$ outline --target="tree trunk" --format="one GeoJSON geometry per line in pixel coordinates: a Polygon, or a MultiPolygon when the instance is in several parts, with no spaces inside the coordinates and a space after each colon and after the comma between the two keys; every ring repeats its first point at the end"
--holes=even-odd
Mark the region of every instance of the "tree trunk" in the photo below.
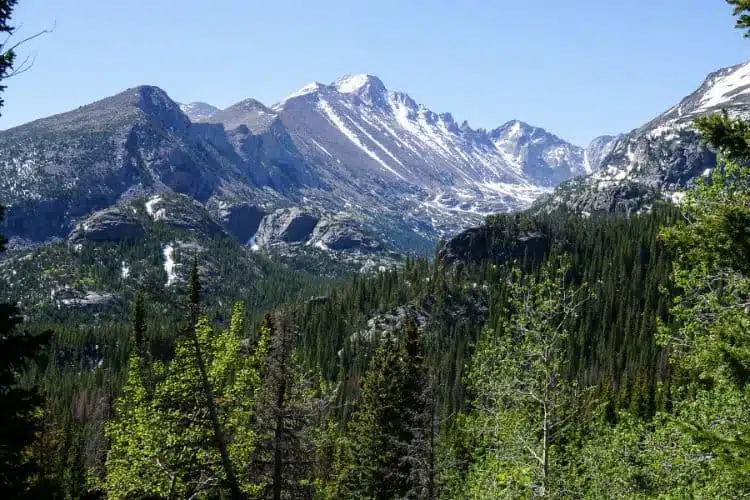
{"type": "Polygon", "coordinates": [[[277,410],[275,430],[273,476],[273,496],[274,500],[281,500],[282,488],[283,444],[283,435],[284,413],[283,409],[286,384],[285,377],[282,377],[277,394],[277,410]]]}

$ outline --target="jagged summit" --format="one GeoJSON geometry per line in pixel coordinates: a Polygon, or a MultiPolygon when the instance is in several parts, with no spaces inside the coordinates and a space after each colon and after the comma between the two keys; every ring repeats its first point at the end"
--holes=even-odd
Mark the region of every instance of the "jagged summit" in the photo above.
{"type": "Polygon", "coordinates": [[[339,78],[331,84],[339,93],[355,95],[369,105],[385,105],[387,101],[387,89],[383,83],[378,77],[367,74],[360,74],[356,75],[347,75],[339,78]]]}

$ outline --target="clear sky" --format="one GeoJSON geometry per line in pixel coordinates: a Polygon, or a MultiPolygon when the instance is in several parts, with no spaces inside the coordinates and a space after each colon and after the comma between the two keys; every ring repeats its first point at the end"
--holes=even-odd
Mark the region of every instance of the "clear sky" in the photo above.
{"type": "Polygon", "coordinates": [[[14,18],[22,36],[56,24],[54,32],[25,46],[37,56],[34,69],[9,81],[0,123],[1,129],[74,108],[143,83],[160,86],[179,102],[204,101],[222,108],[251,96],[269,105],[310,81],[329,82],[346,73],[370,73],[379,76],[389,89],[405,91],[435,112],[450,111],[458,121],[467,119],[472,127],[492,128],[514,118],[542,127],[581,146],[600,134],[626,132],[655,116],[698,87],[708,72],[750,59],[750,42],[734,29],[730,6],[721,0],[421,0],[340,1],[336,0],[128,0],[20,0],[14,18]]]}

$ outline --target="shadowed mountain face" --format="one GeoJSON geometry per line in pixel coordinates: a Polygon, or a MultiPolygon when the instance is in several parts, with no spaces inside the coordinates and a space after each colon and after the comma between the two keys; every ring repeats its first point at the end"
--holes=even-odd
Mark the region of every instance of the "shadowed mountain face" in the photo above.
{"type": "Polygon", "coordinates": [[[539,200],[536,206],[546,210],[562,205],[578,211],[591,212],[618,212],[629,213],[647,209],[654,203],[666,198],[679,199],[681,191],[692,184],[697,177],[709,175],[716,162],[716,154],[702,143],[693,125],[694,119],[726,109],[731,115],[750,116],[750,62],[712,72],[699,88],[667,111],[644,125],[616,139],[607,147],[595,173],[584,178],[571,180],[558,187],[554,193],[539,200]]]}
{"type": "Polygon", "coordinates": [[[361,222],[402,250],[426,250],[445,232],[452,232],[481,221],[487,213],[525,208],[538,196],[569,177],[591,172],[585,151],[539,128],[515,120],[490,131],[472,129],[467,123],[457,124],[449,113],[438,114],[417,103],[405,93],[389,91],[379,79],[369,74],[343,77],[328,85],[308,84],[270,108],[251,98],[222,110],[205,103],[178,104],[159,88],[144,85],[69,112],[0,132],[0,202],[10,207],[3,231],[18,241],[40,242],[67,235],[81,218],[125,200],[167,192],[183,193],[208,206],[220,200],[252,204],[269,212],[286,207],[336,214],[337,219],[361,222]]]}

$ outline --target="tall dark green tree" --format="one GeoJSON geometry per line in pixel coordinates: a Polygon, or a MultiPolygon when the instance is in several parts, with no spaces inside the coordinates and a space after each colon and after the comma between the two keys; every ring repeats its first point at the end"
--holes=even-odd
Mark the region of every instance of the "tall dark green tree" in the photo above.
{"type": "MultiPolygon", "coordinates": [[[[25,450],[32,444],[40,430],[39,414],[42,401],[39,392],[34,388],[20,387],[18,376],[29,364],[39,359],[44,346],[49,342],[51,332],[33,336],[18,329],[22,319],[19,309],[12,304],[2,303],[0,307],[0,498],[20,498],[29,490],[31,477],[35,471],[34,464],[24,457],[25,450]]],[[[7,42],[0,45],[0,82],[4,81],[13,72],[16,55],[14,50],[18,45],[9,46],[7,42]]],[[[0,4],[0,32],[8,36],[7,41],[15,30],[9,23],[17,0],[2,0],[0,4]]],[[[0,252],[5,250],[6,241],[0,234],[0,252]]],[[[4,209],[0,206],[0,225],[4,216],[4,209]]],[[[0,93],[6,89],[6,84],[0,83],[0,93]]],[[[0,97],[0,107],[5,102],[0,97]]]]}
{"type": "Polygon", "coordinates": [[[292,498],[298,499],[313,498],[312,479],[315,464],[314,425],[316,420],[319,400],[316,379],[303,369],[294,348],[298,329],[286,311],[266,315],[262,328],[267,328],[270,333],[269,349],[263,372],[263,383],[258,395],[255,412],[256,424],[253,428],[257,434],[257,444],[251,465],[251,475],[264,483],[264,497],[273,499],[292,498]]]}
{"type": "Polygon", "coordinates": [[[348,428],[344,448],[339,456],[339,471],[335,497],[348,499],[361,498],[385,499],[396,498],[424,498],[431,488],[420,488],[417,483],[426,476],[415,473],[416,464],[430,462],[413,455],[423,449],[415,441],[424,436],[425,416],[423,390],[423,359],[422,344],[415,321],[411,320],[404,334],[398,336],[390,335],[378,340],[379,344],[364,381],[359,406],[348,428]]]}
{"type": "Polygon", "coordinates": [[[212,384],[207,369],[203,351],[198,333],[198,322],[200,314],[201,287],[200,282],[197,256],[193,261],[191,268],[190,279],[188,291],[188,315],[190,322],[188,329],[189,334],[193,341],[196,363],[200,376],[202,387],[206,400],[213,429],[215,444],[218,449],[228,485],[233,500],[238,500],[244,497],[239,485],[229,451],[226,438],[221,423],[212,384]]]}
{"type": "Polygon", "coordinates": [[[736,28],[740,29],[745,31],[745,36],[750,38],[750,0],[727,0],[727,3],[734,7],[733,15],[737,17],[736,28]]]}
{"type": "MultiPolygon", "coordinates": [[[[19,383],[19,374],[25,370],[29,364],[40,359],[44,346],[48,344],[51,333],[32,335],[19,329],[22,319],[19,309],[12,304],[2,303],[0,307],[0,498],[18,498],[30,487],[29,481],[35,472],[35,466],[24,457],[25,450],[33,443],[40,428],[40,417],[42,398],[37,388],[22,387],[19,383]]],[[[0,238],[0,251],[5,249],[5,240],[0,238]]],[[[0,208],[0,223],[4,213],[0,208]]]]}

